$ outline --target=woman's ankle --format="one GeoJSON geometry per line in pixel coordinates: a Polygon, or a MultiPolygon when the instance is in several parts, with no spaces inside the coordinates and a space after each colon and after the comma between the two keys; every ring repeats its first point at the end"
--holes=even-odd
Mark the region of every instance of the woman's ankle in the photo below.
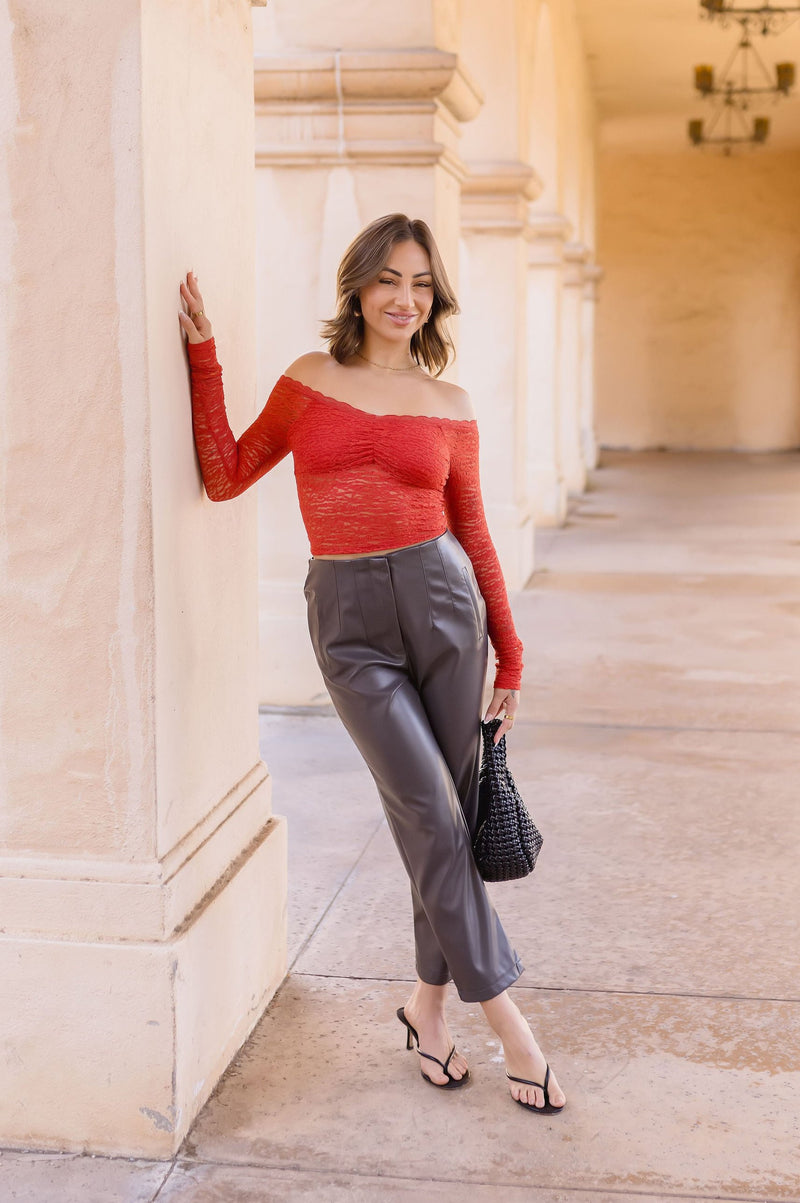
{"type": "Polygon", "coordinates": [[[423,1012],[427,1014],[438,1013],[444,1013],[447,999],[447,985],[437,986],[418,980],[406,1005],[414,1010],[423,1012]]]}
{"type": "Polygon", "coordinates": [[[530,1032],[529,1025],[517,1006],[506,992],[482,1004],[485,1016],[489,1025],[504,1045],[508,1042],[518,1041],[523,1038],[526,1030],[530,1032]]]}

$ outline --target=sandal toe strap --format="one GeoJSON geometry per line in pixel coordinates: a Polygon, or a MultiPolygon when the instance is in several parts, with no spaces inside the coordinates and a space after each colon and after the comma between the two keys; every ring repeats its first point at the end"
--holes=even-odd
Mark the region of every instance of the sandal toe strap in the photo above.
{"type": "Polygon", "coordinates": [[[446,1060],[443,1065],[444,1072],[450,1076],[448,1072],[448,1067],[451,1060],[456,1051],[456,1048],[454,1044],[446,1060]]]}
{"type": "Polygon", "coordinates": [[[438,1064],[448,1077],[450,1076],[447,1071],[447,1068],[453,1055],[456,1050],[454,1045],[445,1062],[443,1062],[434,1056],[426,1053],[417,1048],[417,1051],[419,1055],[438,1064]]]}
{"type": "Polygon", "coordinates": [[[537,1087],[547,1093],[547,1090],[550,1074],[549,1064],[546,1069],[546,1074],[544,1083],[540,1083],[530,1080],[524,1079],[510,1075],[506,1070],[506,1074],[509,1080],[522,1084],[531,1085],[537,1087]]]}

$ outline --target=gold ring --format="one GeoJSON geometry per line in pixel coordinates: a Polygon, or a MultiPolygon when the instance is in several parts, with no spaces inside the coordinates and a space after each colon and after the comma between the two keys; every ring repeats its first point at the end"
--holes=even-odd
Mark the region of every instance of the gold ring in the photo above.
{"type": "Polygon", "coordinates": [[[193,320],[201,316],[204,316],[204,310],[201,310],[193,312],[190,312],[190,316],[193,320]]]}

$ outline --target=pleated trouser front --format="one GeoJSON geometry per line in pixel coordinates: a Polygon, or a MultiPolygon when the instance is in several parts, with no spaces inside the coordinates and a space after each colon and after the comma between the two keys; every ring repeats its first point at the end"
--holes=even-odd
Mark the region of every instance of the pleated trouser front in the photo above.
{"type": "Polygon", "coordinates": [[[417,972],[422,981],[439,985],[452,979],[463,1001],[484,1001],[499,994],[518,978],[523,968],[505,933],[476,868],[471,848],[477,818],[481,707],[488,652],[485,605],[470,560],[455,536],[448,531],[437,538],[386,554],[342,560],[311,559],[305,584],[309,629],[316,658],[335,708],[374,777],[390,829],[411,882],[417,972]]]}

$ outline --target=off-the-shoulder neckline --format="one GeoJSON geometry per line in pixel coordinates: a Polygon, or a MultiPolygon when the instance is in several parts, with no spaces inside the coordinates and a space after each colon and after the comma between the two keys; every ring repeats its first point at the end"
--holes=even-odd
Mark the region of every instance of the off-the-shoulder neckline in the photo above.
{"type": "Polygon", "coordinates": [[[378,414],[325,394],[298,380],[283,373],[280,379],[294,385],[317,398],[330,403],[341,406],[369,418],[379,419],[401,419],[422,420],[459,426],[477,426],[476,419],[463,419],[449,418],[445,416],[421,414],[398,414],[394,413],[378,414]]]}

